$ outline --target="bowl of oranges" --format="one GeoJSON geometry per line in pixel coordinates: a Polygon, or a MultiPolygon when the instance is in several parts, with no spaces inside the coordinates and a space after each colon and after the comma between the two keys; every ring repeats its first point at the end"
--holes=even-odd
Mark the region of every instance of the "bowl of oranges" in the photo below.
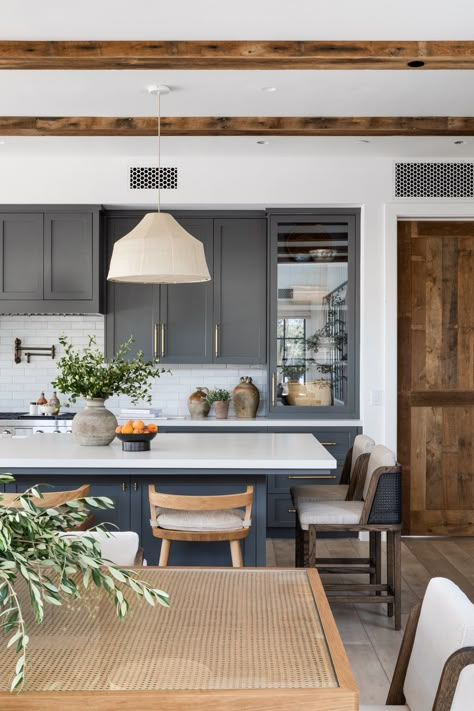
{"type": "Polygon", "coordinates": [[[141,452],[150,450],[150,442],[156,435],[158,431],[158,426],[152,423],[146,424],[141,420],[128,420],[125,424],[116,428],[116,436],[122,443],[122,447],[123,451],[134,452],[141,452]]]}

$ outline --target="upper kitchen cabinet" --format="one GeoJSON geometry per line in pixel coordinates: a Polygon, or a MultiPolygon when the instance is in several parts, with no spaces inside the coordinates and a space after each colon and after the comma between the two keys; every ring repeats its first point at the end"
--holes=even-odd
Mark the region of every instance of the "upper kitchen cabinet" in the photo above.
{"type": "Polygon", "coordinates": [[[237,364],[262,364],[266,362],[267,244],[267,222],[264,217],[242,218],[244,217],[216,219],[214,225],[214,362],[237,364]]]}
{"type": "Polygon", "coordinates": [[[103,292],[103,263],[100,236],[100,208],[55,208],[51,210],[37,208],[5,208],[0,211],[0,311],[5,314],[12,313],[98,313],[102,312],[103,292]]]}
{"type": "Polygon", "coordinates": [[[160,292],[160,307],[158,329],[159,356],[160,362],[181,364],[185,363],[196,364],[212,362],[213,283],[213,218],[190,218],[178,217],[177,221],[192,235],[203,243],[207,263],[211,277],[211,282],[169,285],[162,285],[160,292]]]}
{"type": "MultiPolygon", "coordinates": [[[[106,349],[109,357],[116,352],[118,345],[133,335],[136,347],[142,349],[146,357],[156,357],[163,364],[244,363],[264,363],[266,359],[266,218],[247,214],[223,216],[207,212],[199,214],[175,213],[175,217],[182,226],[203,243],[211,278],[207,283],[164,285],[109,284],[107,290],[106,349]]],[[[116,212],[108,215],[108,251],[110,260],[113,243],[132,229],[144,214],[116,212]]]]}
{"type": "Polygon", "coordinates": [[[270,218],[270,276],[269,371],[270,413],[275,417],[302,416],[321,417],[325,419],[359,417],[358,359],[359,337],[358,323],[359,210],[340,209],[332,211],[304,211],[292,213],[272,212],[270,218]]]}

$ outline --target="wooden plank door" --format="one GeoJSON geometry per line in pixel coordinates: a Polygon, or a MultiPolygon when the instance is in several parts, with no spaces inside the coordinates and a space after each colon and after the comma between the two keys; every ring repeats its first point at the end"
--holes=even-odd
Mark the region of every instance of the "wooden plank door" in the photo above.
{"type": "Polygon", "coordinates": [[[412,221],[398,224],[398,457],[403,467],[404,532],[416,535],[474,535],[474,266],[474,222],[412,221]]]}

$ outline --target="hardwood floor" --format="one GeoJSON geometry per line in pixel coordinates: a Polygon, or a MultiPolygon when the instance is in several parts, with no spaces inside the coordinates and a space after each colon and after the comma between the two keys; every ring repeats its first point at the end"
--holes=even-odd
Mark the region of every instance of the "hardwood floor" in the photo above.
{"type": "MultiPolygon", "coordinates": [[[[360,703],[371,704],[384,704],[404,631],[393,631],[393,622],[386,616],[385,605],[332,605],[332,609],[360,690],[360,703]]],[[[474,538],[421,538],[403,537],[402,542],[402,624],[404,628],[409,611],[423,597],[425,589],[431,577],[440,576],[451,578],[474,602],[474,538]]],[[[319,543],[321,555],[332,555],[336,557],[356,556],[363,557],[367,555],[368,544],[355,539],[328,539],[319,543]]],[[[290,539],[268,539],[267,544],[267,565],[282,567],[294,567],[294,542],[290,539]]],[[[348,576],[331,575],[331,581],[348,579],[348,576]]],[[[361,576],[353,576],[356,581],[361,576]]]]}

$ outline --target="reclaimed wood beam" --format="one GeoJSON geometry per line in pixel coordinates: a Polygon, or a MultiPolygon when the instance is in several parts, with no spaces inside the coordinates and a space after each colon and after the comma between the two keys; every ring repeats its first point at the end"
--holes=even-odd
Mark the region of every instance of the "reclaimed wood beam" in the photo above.
{"type": "MultiPolygon", "coordinates": [[[[246,117],[200,117],[161,117],[161,136],[389,136],[474,136],[474,117],[246,117]]],[[[18,117],[0,117],[0,135],[5,136],[157,136],[157,117],[18,117]]]]}
{"type": "Polygon", "coordinates": [[[457,69],[474,69],[474,41],[207,41],[9,41],[0,41],[0,69],[51,69],[57,70],[80,69],[104,70],[109,69],[206,69],[210,70],[239,69],[335,69],[339,70],[364,69],[376,70],[457,69]]]}

